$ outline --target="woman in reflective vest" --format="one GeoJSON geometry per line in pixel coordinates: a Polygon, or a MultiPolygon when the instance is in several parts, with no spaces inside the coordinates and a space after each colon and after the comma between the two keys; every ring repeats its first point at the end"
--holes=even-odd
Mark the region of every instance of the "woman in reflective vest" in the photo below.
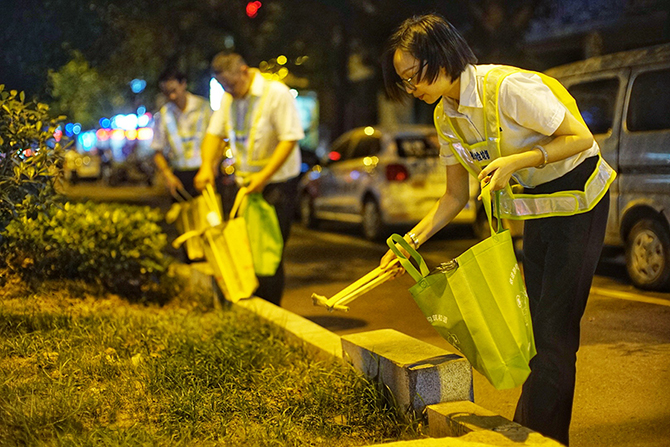
{"type": "MultiPolygon", "coordinates": [[[[539,73],[498,65],[476,65],[476,57],[455,28],[441,16],[428,15],[406,19],[391,37],[383,61],[385,86],[390,98],[401,100],[409,94],[435,107],[434,120],[441,144],[440,157],[446,165],[447,175],[446,191],[432,209],[404,238],[416,248],[450,222],[469,200],[468,176],[473,175],[483,182],[491,182],[493,190],[503,190],[499,212],[506,218],[524,220],[524,272],[530,303],[537,354],[531,361],[531,373],[524,385],[515,416],[515,421],[568,445],[575,381],[576,353],[579,347],[580,324],[603,243],[609,207],[609,187],[616,174],[601,157],[599,148],[583,120],[574,100],[558,81],[539,73]]],[[[381,260],[382,267],[386,266],[395,256],[390,250],[381,260]]]]}

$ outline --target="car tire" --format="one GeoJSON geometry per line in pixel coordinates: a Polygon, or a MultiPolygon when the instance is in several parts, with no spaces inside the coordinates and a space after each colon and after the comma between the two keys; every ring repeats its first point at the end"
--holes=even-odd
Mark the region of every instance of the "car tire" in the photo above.
{"type": "Polygon", "coordinates": [[[664,290],[670,286],[670,236],[667,229],[660,221],[653,219],[643,219],[636,223],[631,229],[626,240],[625,252],[626,266],[630,279],[637,288],[648,290],[664,290]]]}
{"type": "Polygon", "coordinates": [[[318,225],[318,221],[314,214],[314,208],[313,199],[308,193],[304,193],[300,196],[299,205],[299,211],[300,221],[302,225],[306,227],[311,229],[315,229],[318,225]]]}
{"type": "Polygon", "coordinates": [[[372,199],[368,199],[363,203],[362,218],[362,231],[365,238],[372,241],[376,241],[380,239],[384,232],[384,225],[379,207],[376,201],[372,199]]]}

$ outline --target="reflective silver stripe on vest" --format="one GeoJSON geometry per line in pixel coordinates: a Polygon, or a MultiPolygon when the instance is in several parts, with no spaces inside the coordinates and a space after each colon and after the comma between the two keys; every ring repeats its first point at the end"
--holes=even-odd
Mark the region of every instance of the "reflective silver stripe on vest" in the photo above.
{"type": "MultiPolygon", "coordinates": [[[[270,80],[264,79],[265,83],[261,97],[249,104],[248,114],[254,113],[249,127],[245,127],[242,131],[246,133],[246,146],[237,141],[237,117],[235,114],[235,124],[232,123],[233,109],[234,101],[231,100],[228,124],[228,135],[235,135],[235,151],[240,154],[244,148],[245,156],[243,166],[248,169],[242,171],[242,166],[238,167],[237,174],[242,177],[261,171],[271,157],[274,147],[259,148],[255,143],[256,135],[262,115],[270,90],[270,80]]],[[[256,73],[256,76],[262,76],[262,73],[256,73]]]]}
{"type": "Polygon", "coordinates": [[[172,153],[174,158],[171,162],[174,168],[183,169],[198,169],[201,163],[199,152],[203,134],[202,130],[204,122],[205,107],[209,107],[205,101],[199,111],[199,116],[195,128],[190,128],[190,133],[184,135],[180,135],[177,121],[173,111],[166,105],[161,108],[160,112],[164,120],[168,140],[170,144],[172,153]],[[197,150],[197,156],[194,156],[197,150]]]}
{"type": "Polygon", "coordinates": [[[599,162],[593,174],[586,183],[584,191],[572,190],[543,195],[515,194],[511,197],[507,190],[503,191],[500,198],[500,213],[502,217],[513,219],[529,219],[556,216],[566,216],[586,212],[593,208],[604,195],[616,174],[599,154],[599,162]]]}

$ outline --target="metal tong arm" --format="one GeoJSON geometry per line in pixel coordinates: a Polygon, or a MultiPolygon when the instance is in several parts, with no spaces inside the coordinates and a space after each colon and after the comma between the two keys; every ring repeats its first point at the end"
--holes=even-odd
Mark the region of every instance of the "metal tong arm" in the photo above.
{"type": "Polygon", "coordinates": [[[319,302],[329,309],[338,308],[342,310],[347,310],[343,306],[382,283],[386,281],[395,275],[400,267],[398,259],[396,259],[384,269],[379,266],[325,301],[319,299],[319,302]]]}

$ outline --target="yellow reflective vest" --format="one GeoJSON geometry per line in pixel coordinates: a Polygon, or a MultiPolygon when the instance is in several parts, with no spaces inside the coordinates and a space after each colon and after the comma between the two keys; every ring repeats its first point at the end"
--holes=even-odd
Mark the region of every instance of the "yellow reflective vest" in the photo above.
{"type": "MultiPolygon", "coordinates": [[[[587,181],[583,191],[574,190],[545,194],[532,194],[514,193],[510,185],[507,185],[500,198],[500,215],[505,218],[520,220],[556,216],[567,216],[586,212],[592,209],[604,195],[617,175],[599,153],[597,167],[587,181]]],[[[482,168],[492,160],[501,156],[500,146],[501,140],[500,111],[498,105],[500,85],[507,76],[520,72],[528,72],[519,68],[507,66],[496,66],[486,73],[483,84],[485,140],[469,146],[458,138],[454,123],[450,117],[445,114],[441,103],[435,108],[434,115],[435,127],[444,139],[451,142],[451,148],[457,159],[473,176],[477,177],[482,168]],[[491,155],[491,160],[478,160],[471,155],[479,150],[486,149],[491,155]],[[440,123],[448,123],[446,130],[440,123]]],[[[571,114],[586,126],[574,99],[559,81],[541,73],[529,72],[539,76],[543,82],[566,107],[571,114]]]]}
{"type": "Polygon", "coordinates": [[[249,102],[246,112],[241,121],[233,109],[235,102],[231,100],[229,116],[227,123],[227,132],[229,136],[233,136],[233,140],[236,152],[240,155],[244,154],[245,160],[244,164],[249,171],[238,168],[237,175],[244,177],[254,172],[258,172],[267,165],[272,155],[273,147],[261,147],[256,144],[256,135],[259,125],[269,94],[271,80],[265,79],[262,95],[258,98],[252,97],[249,102]]]}

